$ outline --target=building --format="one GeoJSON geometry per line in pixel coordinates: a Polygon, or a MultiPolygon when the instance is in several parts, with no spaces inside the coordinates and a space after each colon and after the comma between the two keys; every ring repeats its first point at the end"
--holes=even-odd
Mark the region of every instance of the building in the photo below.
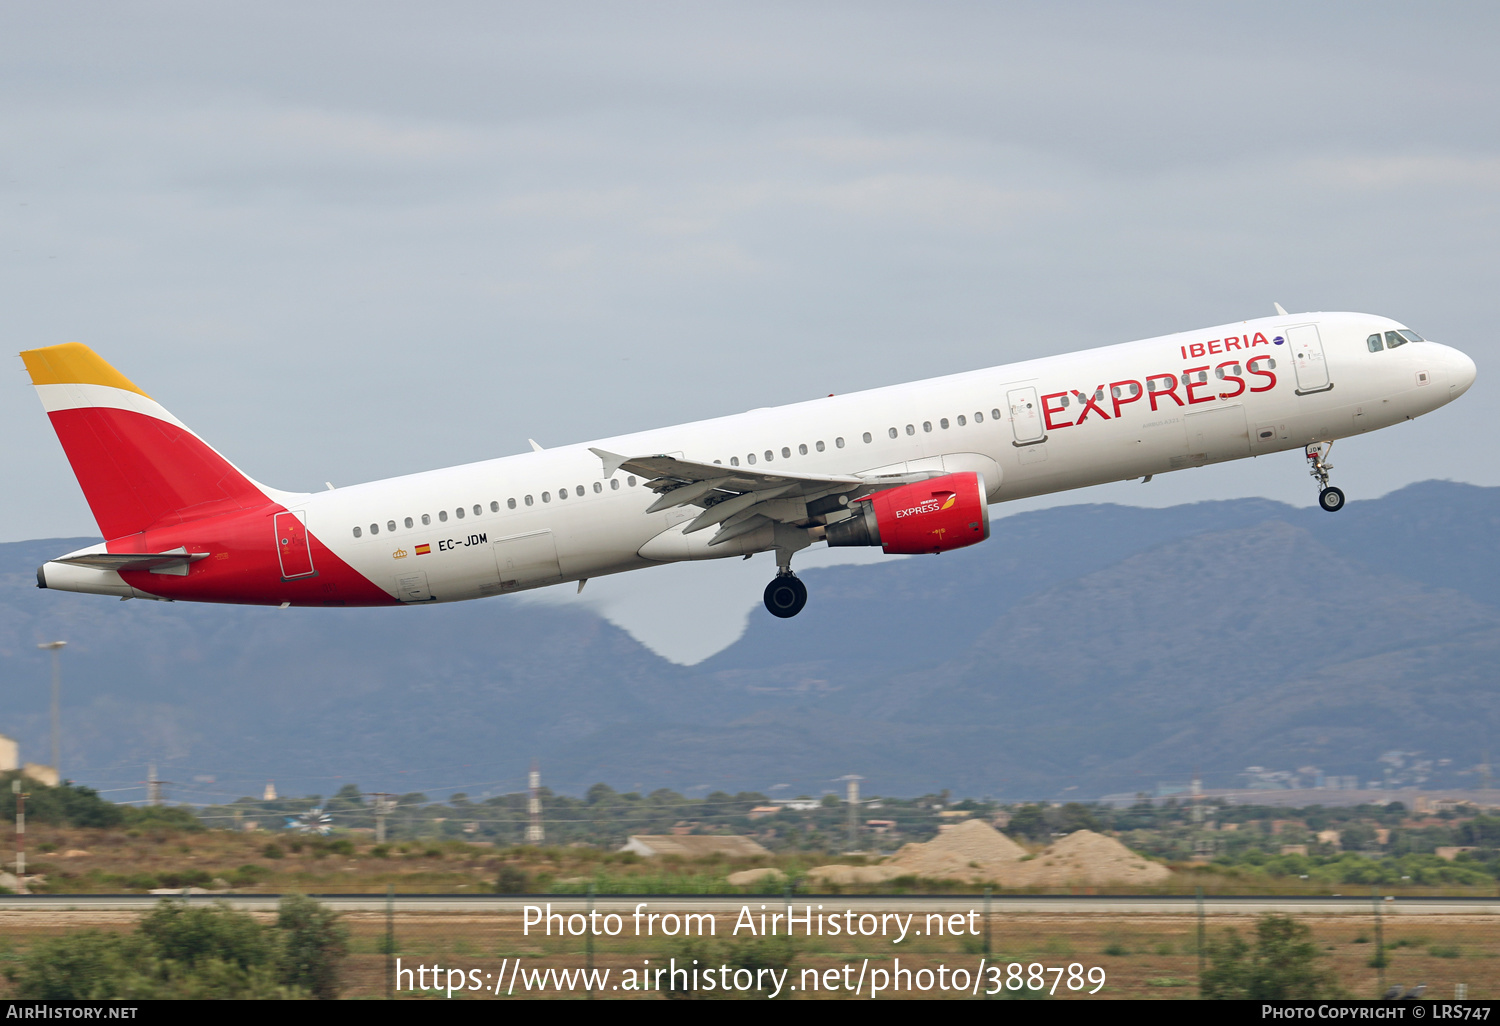
{"type": "Polygon", "coordinates": [[[751,838],[735,835],[632,835],[619,851],[629,851],[645,857],[675,855],[690,858],[703,857],[716,854],[731,857],[755,857],[768,856],[770,852],[751,838]]]}
{"type": "Polygon", "coordinates": [[[0,772],[13,771],[19,768],[19,753],[18,744],[15,740],[0,734],[0,772]]]}
{"type": "Polygon", "coordinates": [[[59,785],[59,775],[56,769],[50,766],[32,763],[26,763],[21,766],[21,771],[24,776],[39,784],[55,787],[59,785]]]}

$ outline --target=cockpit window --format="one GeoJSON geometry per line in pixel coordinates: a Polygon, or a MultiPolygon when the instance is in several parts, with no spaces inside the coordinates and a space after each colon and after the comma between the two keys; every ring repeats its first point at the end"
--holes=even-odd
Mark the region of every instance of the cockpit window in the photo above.
{"type": "Polygon", "coordinates": [[[1370,352],[1379,352],[1383,350],[1382,337],[1380,333],[1371,334],[1367,339],[1367,346],[1370,352]]]}
{"type": "Polygon", "coordinates": [[[1403,329],[1398,332],[1408,341],[1413,342],[1420,342],[1425,340],[1420,335],[1408,329],[1403,329]]]}
{"type": "Polygon", "coordinates": [[[1387,331],[1385,334],[1385,341],[1387,348],[1393,349],[1405,344],[1408,340],[1399,333],[1395,331],[1387,331]]]}

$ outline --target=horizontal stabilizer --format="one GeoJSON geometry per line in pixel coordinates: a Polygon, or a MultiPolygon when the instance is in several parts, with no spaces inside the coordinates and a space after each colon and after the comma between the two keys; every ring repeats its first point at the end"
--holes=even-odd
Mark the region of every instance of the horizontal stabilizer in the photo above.
{"type": "Polygon", "coordinates": [[[185,574],[188,566],[193,562],[206,558],[210,553],[188,553],[183,549],[161,553],[118,553],[108,552],[88,553],[58,558],[54,562],[94,569],[118,572],[124,570],[148,570],[159,573],[185,574]]]}

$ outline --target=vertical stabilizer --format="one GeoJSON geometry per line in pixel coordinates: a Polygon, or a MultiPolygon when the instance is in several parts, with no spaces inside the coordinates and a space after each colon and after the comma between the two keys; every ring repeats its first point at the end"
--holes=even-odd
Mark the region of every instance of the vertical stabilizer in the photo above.
{"type": "Polygon", "coordinates": [[[249,479],[128,379],[83,344],[69,343],[20,353],[104,538],[115,539],[152,528],[268,503],[266,491],[249,479]]]}

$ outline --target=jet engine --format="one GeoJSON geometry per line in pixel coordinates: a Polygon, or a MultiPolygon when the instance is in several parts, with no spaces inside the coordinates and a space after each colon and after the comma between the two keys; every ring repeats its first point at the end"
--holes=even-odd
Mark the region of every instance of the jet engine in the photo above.
{"type": "Polygon", "coordinates": [[[985,482],[980,474],[966,471],[888,489],[856,501],[852,517],[827,525],[825,537],[829,546],[860,546],[881,545],[887,554],[936,553],[971,545],[987,539],[990,534],[985,482]]]}

